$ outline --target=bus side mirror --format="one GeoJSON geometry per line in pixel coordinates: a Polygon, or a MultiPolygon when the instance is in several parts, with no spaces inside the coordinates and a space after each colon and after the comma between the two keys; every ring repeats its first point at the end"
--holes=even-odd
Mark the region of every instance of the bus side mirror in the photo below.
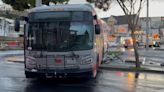
{"type": "Polygon", "coordinates": [[[27,23],[29,21],[28,17],[24,17],[24,19],[27,23]]]}
{"type": "Polygon", "coordinates": [[[98,25],[95,25],[95,32],[96,34],[100,34],[100,25],[96,24],[98,25]]]}
{"type": "Polygon", "coordinates": [[[16,18],[14,25],[15,31],[18,32],[19,32],[20,28],[20,21],[17,19],[16,18]]]}

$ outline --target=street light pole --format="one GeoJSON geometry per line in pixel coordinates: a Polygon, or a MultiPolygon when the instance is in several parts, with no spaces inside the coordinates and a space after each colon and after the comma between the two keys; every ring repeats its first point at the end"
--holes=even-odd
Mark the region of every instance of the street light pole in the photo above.
{"type": "Polygon", "coordinates": [[[36,2],[35,1],[35,6],[38,7],[42,6],[42,0],[35,0],[36,2]]]}
{"type": "Polygon", "coordinates": [[[152,21],[150,19],[150,36],[152,36],[152,21]]]}
{"type": "Polygon", "coordinates": [[[148,26],[149,22],[149,0],[147,0],[147,26],[146,39],[147,43],[146,41],[146,50],[149,50],[149,42],[147,41],[149,41],[148,37],[149,31],[148,33],[149,29],[149,24],[148,26]]]}

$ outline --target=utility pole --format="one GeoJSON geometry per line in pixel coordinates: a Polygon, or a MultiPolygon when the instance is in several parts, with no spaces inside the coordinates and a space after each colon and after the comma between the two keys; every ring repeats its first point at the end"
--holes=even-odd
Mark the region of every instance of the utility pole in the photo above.
{"type": "Polygon", "coordinates": [[[6,25],[6,21],[5,18],[3,24],[4,22],[4,37],[5,37],[6,25]]]}
{"type": "Polygon", "coordinates": [[[41,7],[42,5],[42,0],[36,0],[35,6],[37,7],[41,7]]]}
{"type": "Polygon", "coordinates": [[[149,29],[149,0],[147,0],[147,25],[146,38],[146,42],[147,40],[146,45],[146,50],[149,50],[149,40],[148,36],[149,32],[148,33],[149,29]]]}

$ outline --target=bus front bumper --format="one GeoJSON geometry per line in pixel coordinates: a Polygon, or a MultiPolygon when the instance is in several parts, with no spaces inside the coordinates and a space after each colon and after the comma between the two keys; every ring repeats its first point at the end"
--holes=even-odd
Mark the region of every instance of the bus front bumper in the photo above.
{"type": "Polygon", "coordinates": [[[70,69],[56,70],[44,69],[40,70],[28,69],[26,67],[25,72],[25,74],[27,78],[65,78],[80,77],[92,77],[93,71],[94,69],[93,68],[83,69],[70,69]]]}

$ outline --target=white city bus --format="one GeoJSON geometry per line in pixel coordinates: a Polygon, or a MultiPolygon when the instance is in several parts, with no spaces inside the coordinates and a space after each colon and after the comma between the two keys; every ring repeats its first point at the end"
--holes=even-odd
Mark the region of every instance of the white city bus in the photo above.
{"type": "Polygon", "coordinates": [[[90,77],[95,78],[97,74],[97,69],[100,65],[102,61],[104,53],[107,49],[106,45],[104,49],[104,41],[103,26],[101,21],[98,17],[91,5],[87,4],[81,5],[59,5],[43,7],[39,7],[31,9],[27,17],[20,17],[16,19],[15,24],[15,31],[19,31],[19,20],[26,20],[25,29],[24,43],[25,61],[25,72],[26,78],[36,78],[43,77],[47,78],[80,77],[90,77]]]}

